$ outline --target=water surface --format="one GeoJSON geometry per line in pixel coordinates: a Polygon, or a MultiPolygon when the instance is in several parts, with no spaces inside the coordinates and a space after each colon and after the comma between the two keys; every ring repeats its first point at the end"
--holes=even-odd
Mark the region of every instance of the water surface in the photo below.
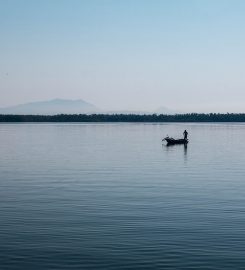
{"type": "Polygon", "coordinates": [[[71,124],[0,124],[0,261],[1,269],[167,269],[245,269],[245,124],[240,124],[71,124]],[[182,145],[167,147],[160,140],[166,135],[178,137],[182,135],[184,129],[189,130],[190,142],[186,148],[182,145]]]}

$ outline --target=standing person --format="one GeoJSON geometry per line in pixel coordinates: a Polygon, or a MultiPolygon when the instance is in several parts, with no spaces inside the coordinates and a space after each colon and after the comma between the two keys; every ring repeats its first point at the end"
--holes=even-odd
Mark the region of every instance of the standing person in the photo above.
{"type": "Polygon", "coordinates": [[[183,136],[184,134],[184,139],[187,140],[188,132],[185,130],[184,129],[183,136]]]}

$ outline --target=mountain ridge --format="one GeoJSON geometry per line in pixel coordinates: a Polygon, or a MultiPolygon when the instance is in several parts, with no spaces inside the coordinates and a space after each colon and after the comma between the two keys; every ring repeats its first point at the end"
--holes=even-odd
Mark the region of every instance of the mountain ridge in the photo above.
{"type": "Polygon", "coordinates": [[[100,111],[100,109],[96,107],[96,106],[81,99],[72,100],[68,99],[63,99],[55,98],[57,99],[53,99],[44,101],[40,101],[25,103],[13,106],[6,107],[4,108],[0,108],[0,113],[5,114],[9,113],[12,114],[36,114],[40,115],[42,114],[46,115],[53,114],[62,114],[85,113],[91,113],[100,111]]]}
{"type": "Polygon", "coordinates": [[[168,114],[170,115],[178,113],[178,112],[162,106],[157,109],[153,111],[135,110],[104,110],[82,99],[66,99],[56,98],[50,100],[38,101],[30,102],[16,105],[2,108],[0,108],[0,114],[7,114],[26,115],[30,114],[35,115],[46,115],[69,114],[137,114],[142,115],[147,114],[145,115],[156,114],[168,114]]]}

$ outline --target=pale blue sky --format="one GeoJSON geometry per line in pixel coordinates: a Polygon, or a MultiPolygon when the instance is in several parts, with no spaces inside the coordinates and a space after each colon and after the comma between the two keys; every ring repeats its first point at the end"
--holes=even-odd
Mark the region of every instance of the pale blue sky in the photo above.
{"type": "Polygon", "coordinates": [[[0,0],[0,106],[4,106],[54,98],[83,99],[105,109],[121,109],[152,110],[160,106],[165,106],[182,111],[205,111],[238,112],[245,111],[245,0],[147,0],[83,0],[0,0]]]}

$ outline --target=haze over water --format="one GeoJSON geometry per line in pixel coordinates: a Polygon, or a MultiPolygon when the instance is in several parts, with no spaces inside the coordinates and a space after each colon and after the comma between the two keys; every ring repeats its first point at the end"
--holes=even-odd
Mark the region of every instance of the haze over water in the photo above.
{"type": "Polygon", "coordinates": [[[238,269],[245,269],[245,180],[245,145],[242,143],[245,135],[245,124],[104,124],[0,124],[0,261],[1,269],[238,269]],[[167,147],[160,140],[166,135],[177,137],[181,136],[184,129],[188,129],[190,141],[186,149],[183,145],[167,147]]]}

